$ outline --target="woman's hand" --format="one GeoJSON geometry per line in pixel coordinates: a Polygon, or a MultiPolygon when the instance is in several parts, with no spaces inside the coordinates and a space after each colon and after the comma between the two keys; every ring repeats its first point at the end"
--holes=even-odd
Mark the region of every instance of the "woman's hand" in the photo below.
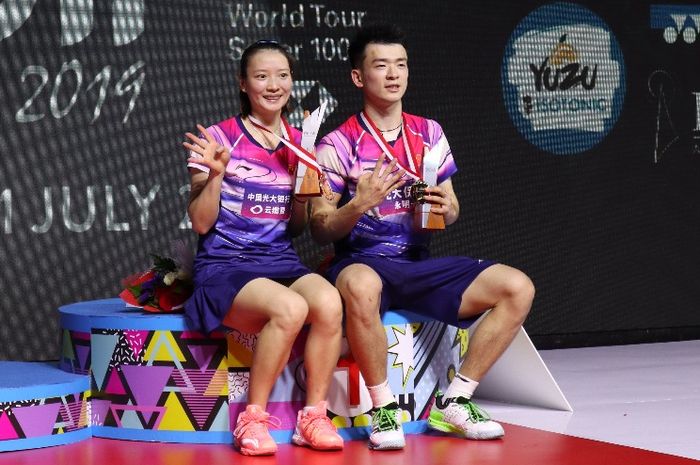
{"type": "Polygon", "coordinates": [[[201,157],[192,157],[188,158],[188,162],[200,164],[208,167],[211,171],[210,175],[217,175],[225,172],[228,163],[231,157],[229,150],[217,142],[202,125],[198,124],[197,127],[204,137],[204,139],[189,132],[186,133],[186,137],[192,142],[182,142],[185,148],[201,155],[201,157]]]}

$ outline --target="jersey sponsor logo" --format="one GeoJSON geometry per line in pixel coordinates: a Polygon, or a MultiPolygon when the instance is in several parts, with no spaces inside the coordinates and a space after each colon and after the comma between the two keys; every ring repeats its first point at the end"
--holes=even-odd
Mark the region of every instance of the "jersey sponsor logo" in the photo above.
{"type": "Polygon", "coordinates": [[[390,191],[379,206],[379,211],[382,216],[384,216],[412,211],[414,206],[410,195],[410,186],[403,186],[390,191]]]}
{"type": "Polygon", "coordinates": [[[247,186],[244,192],[241,214],[246,217],[253,218],[276,219],[285,219],[289,217],[290,213],[290,196],[288,191],[281,193],[276,189],[267,189],[256,186],[247,186]]]}

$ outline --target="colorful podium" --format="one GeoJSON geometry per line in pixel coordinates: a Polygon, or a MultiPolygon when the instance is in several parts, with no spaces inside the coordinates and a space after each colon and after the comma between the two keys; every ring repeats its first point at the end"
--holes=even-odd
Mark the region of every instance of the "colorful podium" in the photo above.
{"type": "MultiPolygon", "coordinates": [[[[114,439],[192,443],[232,443],[231,425],[247,402],[248,375],[257,336],[235,332],[204,335],[187,329],[183,314],[152,314],[128,307],[119,299],[105,299],[65,305],[59,309],[62,338],[62,351],[58,365],[43,363],[0,362],[0,451],[26,449],[73,442],[93,436],[114,439]]],[[[407,433],[423,432],[435,392],[446,388],[467,351],[469,332],[404,311],[388,311],[383,318],[388,341],[387,366],[389,382],[403,411],[404,429],[407,433]]],[[[522,329],[516,342],[492,369],[493,375],[480,389],[488,395],[489,385],[495,386],[497,400],[539,404],[547,408],[571,409],[522,329]],[[530,373],[516,380],[512,374],[516,366],[527,366],[530,373]],[[529,392],[547,393],[544,402],[529,392]]],[[[345,346],[335,371],[328,396],[330,417],[345,439],[366,438],[371,406],[368,392],[358,368],[345,346]]],[[[303,352],[306,334],[304,329],[296,341],[287,364],[271,393],[267,411],[281,419],[281,426],[271,432],[277,442],[290,442],[298,410],[305,404],[305,379],[303,352]]]]}
{"type": "MultiPolygon", "coordinates": [[[[238,333],[204,335],[188,330],[182,314],[152,314],[128,307],[118,298],[71,304],[59,309],[63,336],[61,368],[72,373],[89,375],[91,386],[91,435],[108,438],[159,441],[213,443],[231,443],[230,424],[246,405],[249,369],[256,336],[238,333]]],[[[403,312],[388,312],[383,318],[389,342],[388,365],[389,381],[404,412],[405,428],[408,432],[424,430],[424,423],[419,421],[427,416],[435,390],[446,387],[467,348],[467,332],[403,312]]],[[[370,420],[371,403],[358,368],[345,348],[335,372],[329,395],[329,414],[346,439],[362,437],[370,420]]],[[[305,382],[303,352],[306,334],[303,330],[295,343],[289,361],[271,394],[268,411],[282,420],[280,428],[271,432],[278,442],[290,442],[297,411],[304,405],[305,382]]]]}
{"type": "Polygon", "coordinates": [[[91,390],[91,423],[93,436],[120,439],[205,443],[230,442],[228,403],[228,368],[226,335],[220,334],[204,335],[187,330],[182,314],[152,314],[128,307],[119,299],[108,299],[67,305],[60,308],[60,323],[63,333],[62,354],[59,364],[63,370],[89,375],[91,390]]]}
{"type": "Polygon", "coordinates": [[[0,452],[36,448],[73,443],[90,437],[91,433],[89,420],[90,410],[90,384],[87,377],[64,372],[52,363],[10,362],[0,362],[0,452]]]}

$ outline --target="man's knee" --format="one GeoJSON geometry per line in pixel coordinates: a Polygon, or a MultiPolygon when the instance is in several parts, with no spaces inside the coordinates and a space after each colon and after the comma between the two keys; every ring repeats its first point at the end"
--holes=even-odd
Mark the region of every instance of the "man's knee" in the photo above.
{"type": "Polygon", "coordinates": [[[535,288],[534,284],[528,276],[519,271],[509,279],[506,285],[506,291],[509,296],[531,303],[535,295],[535,288]]]}
{"type": "Polygon", "coordinates": [[[375,271],[365,265],[359,264],[355,264],[347,267],[339,274],[336,284],[343,298],[347,299],[360,300],[379,295],[382,289],[382,281],[375,271]]]}
{"type": "Polygon", "coordinates": [[[515,272],[511,273],[505,281],[503,286],[504,298],[510,301],[513,305],[508,306],[516,313],[516,317],[523,321],[529,313],[535,294],[535,286],[531,279],[524,273],[516,270],[515,272]]]}
{"type": "Polygon", "coordinates": [[[336,284],[346,304],[346,311],[349,316],[355,316],[366,317],[376,314],[379,308],[382,288],[382,282],[378,274],[366,265],[358,264],[347,266],[339,275],[336,284]]]}

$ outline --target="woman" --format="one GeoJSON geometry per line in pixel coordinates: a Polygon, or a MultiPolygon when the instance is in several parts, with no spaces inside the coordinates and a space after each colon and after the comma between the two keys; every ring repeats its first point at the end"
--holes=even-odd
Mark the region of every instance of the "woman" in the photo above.
{"type": "Polygon", "coordinates": [[[298,145],[301,133],[287,125],[282,116],[286,109],[292,88],[292,58],[282,46],[272,41],[260,41],[246,48],[241,58],[239,82],[240,86],[241,114],[205,129],[199,124],[200,137],[188,132],[184,145],[190,152],[191,193],[188,211],[194,229],[200,236],[194,267],[195,292],[185,305],[186,316],[192,327],[209,333],[221,325],[258,336],[249,377],[248,406],[239,414],[234,432],[234,445],[245,455],[274,454],[277,448],[266,426],[275,419],[265,411],[271,389],[287,362],[293,342],[304,324],[311,323],[304,354],[307,376],[307,406],[299,412],[293,442],[320,450],[341,449],[344,442],[327,416],[325,398],[340,351],[342,304],[335,288],[301,263],[291,244],[291,237],[302,232],[308,220],[306,199],[293,196],[296,157],[277,137],[283,137],[298,145]]]}

